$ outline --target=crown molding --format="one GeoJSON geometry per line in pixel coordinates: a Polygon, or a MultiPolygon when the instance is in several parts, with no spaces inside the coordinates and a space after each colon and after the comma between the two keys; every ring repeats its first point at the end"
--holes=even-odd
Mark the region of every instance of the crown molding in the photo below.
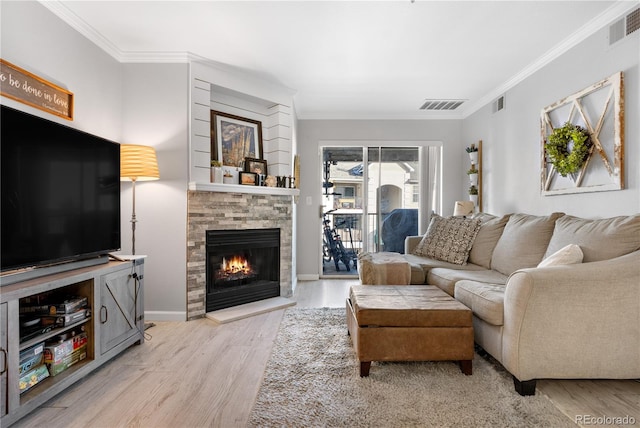
{"type": "MultiPolygon", "coordinates": [[[[345,119],[358,120],[392,120],[465,119],[538,71],[593,34],[638,6],[638,0],[618,0],[614,4],[522,70],[501,85],[495,88],[477,100],[462,106],[459,112],[443,115],[425,114],[392,114],[392,115],[369,113],[353,115],[352,113],[340,112],[328,114],[302,114],[297,118],[305,120],[341,120],[345,119]]],[[[84,21],[58,0],[37,0],[45,7],[120,63],[186,63],[194,61],[220,64],[214,61],[189,52],[126,52],[121,50],[84,21]]]]}
{"type": "Polygon", "coordinates": [[[107,53],[115,59],[121,62],[122,51],[112,43],[63,4],[59,1],[55,0],[49,1],[43,0],[39,0],[40,4],[49,10],[59,18],[107,53]]]}
{"type": "Polygon", "coordinates": [[[620,0],[611,6],[568,37],[518,73],[510,79],[494,89],[479,99],[463,107],[462,114],[463,119],[468,117],[483,107],[489,104],[502,95],[553,61],[590,36],[630,11],[638,5],[638,1],[620,0]]]}

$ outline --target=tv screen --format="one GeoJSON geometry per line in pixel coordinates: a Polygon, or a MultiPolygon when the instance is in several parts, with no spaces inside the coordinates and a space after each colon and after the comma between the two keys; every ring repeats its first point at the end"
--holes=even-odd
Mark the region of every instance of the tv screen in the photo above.
{"type": "Polygon", "coordinates": [[[5,271],[96,257],[120,249],[120,144],[16,110],[2,105],[0,118],[1,200],[0,212],[1,222],[1,250],[0,269],[5,271]]]}

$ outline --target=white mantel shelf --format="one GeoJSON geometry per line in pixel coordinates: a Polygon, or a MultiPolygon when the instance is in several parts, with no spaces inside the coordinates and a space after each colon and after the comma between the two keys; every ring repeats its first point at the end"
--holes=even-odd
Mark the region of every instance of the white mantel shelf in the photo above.
{"type": "Polygon", "coordinates": [[[298,196],[300,192],[299,189],[281,188],[276,187],[256,186],[233,184],[207,183],[189,182],[188,189],[192,191],[200,191],[219,192],[234,193],[257,194],[277,195],[294,196],[298,196]]]}

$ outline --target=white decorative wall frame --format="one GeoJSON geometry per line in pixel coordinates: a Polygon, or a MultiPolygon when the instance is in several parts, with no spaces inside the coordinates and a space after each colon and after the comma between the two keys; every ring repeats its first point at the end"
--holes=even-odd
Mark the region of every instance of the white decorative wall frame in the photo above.
{"type": "Polygon", "coordinates": [[[576,193],[619,190],[624,188],[624,90],[623,73],[619,72],[559,101],[544,108],[541,114],[541,190],[543,195],[552,195],[576,193]],[[549,136],[555,128],[563,126],[567,122],[583,127],[589,132],[592,143],[587,159],[577,173],[564,177],[560,175],[549,161],[545,148],[549,136]]]}

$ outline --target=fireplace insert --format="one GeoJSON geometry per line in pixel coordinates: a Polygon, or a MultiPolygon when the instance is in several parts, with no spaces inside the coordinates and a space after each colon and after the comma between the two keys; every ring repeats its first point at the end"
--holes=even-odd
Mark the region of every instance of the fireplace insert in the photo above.
{"type": "Polygon", "coordinates": [[[206,311],[208,312],[278,296],[280,295],[280,228],[267,229],[221,230],[206,230],[206,311]]]}

